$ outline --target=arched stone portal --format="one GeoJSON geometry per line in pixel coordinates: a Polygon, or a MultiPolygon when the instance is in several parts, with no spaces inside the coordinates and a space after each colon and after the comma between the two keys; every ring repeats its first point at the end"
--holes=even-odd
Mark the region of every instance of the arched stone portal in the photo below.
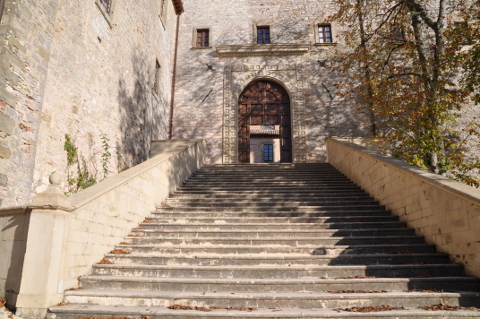
{"type": "Polygon", "coordinates": [[[286,90],[280,85],[272,81],[262,80],[251,82],[244,90],[239,97],[238,124],[238,163],[265,162],[277,162],[288,163],[292,162],[291,119],[290,102],[290,98],[286,90]],[[264,152],[264,155],[260,155],[260,161],[256,152],[264,152]],[[268,161],[268,156],[272,157],[268,161]]]}
{"type": "Polygon", "coordinates": [[[238,115],[239,109],[239,98],[248,86],[259,81],[271,81],[277,84],[281,82],[281,87],[287,91],[290,99],[291,135],[292,162],[296,163],[307,162],[307,131],[306,120],[305,87],[303,68],[302,64],[248,64],[237,61],[227,61],[228,65],[225,66],[224,80],[223,129],[223,163],[239,163],[239,137],[238,115]]]}

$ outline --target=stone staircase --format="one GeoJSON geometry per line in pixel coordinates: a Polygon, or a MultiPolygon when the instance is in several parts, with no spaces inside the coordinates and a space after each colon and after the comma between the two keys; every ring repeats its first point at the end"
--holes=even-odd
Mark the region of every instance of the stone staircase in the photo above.
{"type": "Polygon", "coordinates": [[[116,247],[116,253],[107,254],[105,258],[110,264],[95,264],[90,275],[81,278],[81,289],[65,292],[65,305],[50,308],[49,319],[58,319],[111,317],[148,318],[375,318],[480,318],[480,311],[465,308],[480,305],[480,281],[464,275],[462,266],[450,263],[447,255],[439,253],[380,205],[328,164],[261,164],[255,165],[208,165],[196,173],[163,206],[157,210],[116,247]],[[417,307],[439,305],[463,307],[459,311],[428,311],[417,307]],[[372,310],[388,310],[388,307],[405,308],[387,311],[361,312],[372,310]]]}

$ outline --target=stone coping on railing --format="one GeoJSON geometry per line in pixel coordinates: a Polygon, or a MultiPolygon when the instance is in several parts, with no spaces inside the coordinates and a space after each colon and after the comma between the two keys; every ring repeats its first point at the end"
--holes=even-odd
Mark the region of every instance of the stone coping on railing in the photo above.
{"type": "Polygon", "coordinates": [[[98,184],[94,185],[71,197],[71,203],[73,210],[80,208],[93,200],[109,192],[114,189],[127,183],[132,179],[136,177],[169,159],[173,155],[198,143],[202,143],[202,140],[199,139],[195,140],[176,140],[152,141],[151,145],[150,159],[140,164],[126,170],[116,175],[105,180],[98,184]]]}
{"type": "Polygon", "coordinates": [[[327,161],[349,178],[396,215],[410,227],[415,229],[417,234],[425,237],[426,241],[436,245],[438,251],[448,253],[455,262],[463,263],[468,274],[480,277],[480,190],[442,176],[430,172],[385,155],[377,153],[359,145],[351,143],[348,139],[335,138],[329,137],[327,141],[327,161]]]}
{"type": "Polygon", "coordinates": [[[18,205],[20,206],[16,206],[4,207],[0,208],[0,216],[5,215],[20,214],[24,214],[29,208],[29,206],[27,205],[18,205]]]}
{"type": "Polygon", "coordinates": [[[204,140],[173,140],[168,141],[154,141],[156,147],[162,149],[145,162],[101,182],[71,197],[65,197],[58,187],[61,182],[58,175],[53,174],[50,178],[51,184],[45,192],[38,194],[27,208],[31,208],[26,251],[19,293],[16,306],[18,315],[29,318],[43,318],[48,308],[62,301],[64,290],[78,287],[78,277],[90,273],[92,265],[98,262],[148,216],[179,186],[195,171],[203,166],[206,144],[204,140]]]}
{"type": "Polygon", "coordinates": [[[326,140],[335,140],[339,142],[345,143],[346,146],[368,154],[370,156],[382,161],[387,165],[400,168],[405,171],[405,173],[411,174],[417,176],[427,183],[433,184],[443,188],[447,191],[452,192],[461,197],[475,201],[480,201],[480,190],[444,176],[436,174],[405,162],[377,152],[371,149],[370,143],[368,143],[369,146],[361,145],[366,142],[364,138],[333,138],[333,137],[326,140]],[[362,141],[362,144],[356,144],[362,141]]]}

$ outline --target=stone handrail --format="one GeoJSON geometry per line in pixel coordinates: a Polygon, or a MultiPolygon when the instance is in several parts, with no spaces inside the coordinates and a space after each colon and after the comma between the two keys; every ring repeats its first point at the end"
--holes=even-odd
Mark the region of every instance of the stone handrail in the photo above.
{"type": "Polygon", "coordinates": [[[415,229],[417,234],[425,237],[427,242],[436,245],[438,251],[448,253],[453,260],[464,265],[467,273],[480,278],[480,190],[400,161],[338,138],[327,138],[327,154],[328,162],[357,184],[364,190],[408,224],[408,226],[415,229]]]}
{"type": "Polygon", "coordinates": [[[161,145],[161,152],[147,161],[99,183],[69,198],[63,195],[58,186],[60,182],[54,175],[50,180],[52,185],[44,192],[37,195],[29,206],[32,210],[30,215],[27,245],[21,280],[20,290],[16,304],[18,316],[30,318],[44,318],[48,307],[62,302],[64,290],[78,287],[78,277],[88,274],[91,269],[91,265],[97,263],[140,223],[148,216],[179,186],[196,170],[203,165],[206,144],[204,140],[178,140],[172,141],[154,142],[155,146],[161,145]]]}

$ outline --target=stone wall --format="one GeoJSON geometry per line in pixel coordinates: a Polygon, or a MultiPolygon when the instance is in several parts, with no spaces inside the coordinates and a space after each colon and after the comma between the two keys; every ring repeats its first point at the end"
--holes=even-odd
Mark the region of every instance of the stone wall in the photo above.
{"type": "MultiPolygon", "coordinates": [[[[144,0],[141,5],[131,1],[113,1],[112,11],[109,15],[97,1],[80,2],[61,0],[6,0],[5,9],[0,28],[0,170],[0,197],[4,198],[0,206],[11,206],[29,202],[33,193],[41,191],[46,188],[48,176],[54,171],[66,171],[65,134],[69,134],[79,150],[80,164],[84,158],[90,172],[97,180],[104,179],[100,156],[106,153],[102,148],[101,136],[105,135],[108,139],[110,157],[108,161],[109,175],[148,159],[150,140],[167,138],[176,24],[176,12],[172,1],[165,1],[165,8],[161,8],[162,0],[144,0]]],[[[73,175],[78,168],[72,166],[73,175]]]]}
{"type": "Polygon", "coordinates": [[[337,139],[329,138],[327,142],[328,162],[349,178],[396,215],[410,227],[416,230],[417,235],[424,236],[427,243],[435,244],[438,251],[448,253],[453,260],[464,265],[468,274],[480,277],[480,261],[478,253],[480,249],[480,190],[432,173],[410,165],[406,163],[369,150],[361,146],[337,139]]]}
{"type": "MultiPolygon", "coordinates": [[[[324,137],[329,135],[346,136],[361,136],[365,134],[354,115],[354,107],[350,102],[339,96],[336,84],[343,77],[334,71],[336,50],[341,48],[341,44],[319,44],[316,38],[315,28],[336,10],[332,1],[265,0],[261,1],[237,0],[215,2],[204,0],[188,0],[184,2],[186,14],[182,18],[180,29],[179,62],[174,119],[174,138],[206,138],[208,142],[208,153],[211,162],[235,162],[237,157],[237,102],[243,88],[256,79],[268,79],[282,84],[290,94],[292,102],[294,153],[294,161],[316,161],[325,159],[324,137]],[[270,25],[272,44],[248,46],[256,43],[255,25],[270,25]],[[210,30],[210,48],[195,48],[195,29],[206,29],[210,30]],[[258,47],[272,47],[273,52],[258,52],[258,47]],[[285,50],[281,44],[289,45],[285,50]],[[211,64],[213,71],[206,66],[211,64]]],[[[338,43],[339,28],[332,22],[333,41],[338,43]]]]}
{"type": "Polygon", "coordinates": [[[173,51],[175,42],[176,16],[172,1],[166,1],[165,19],[161,18],[161,0],[147,0],[140,5],[133,1],[114,1],[112,15],[107,19],[95,1],[81,2],[65,1],[58,14],[49,68],[49,76],[45,85],[45,100],[42,115],[42,127],[39,138],[34,178],[34,191],[42,191],[51,172],[64,169],[66,165],[66,154],[63,148],[66,132],[70,135],[74,143],[79,149],[80,156],[90,163],[88,168],[98,180],[103,176],[100,160],[103,153],[101,135],[108,136],[110,149],[109,171],[113,174],[147,159],[151,139],[167,139],[173,51]],[[157,59],[160,66],[158,92],[154,92],[157,59]]]}
{"type": "Polygon", "coordinates": [[[0,206],[12,206],[28,202],[31,197],[32,183],[40,124],[47,76],[51,50],[60,0],[6,0],[0,27],[0,206]]]}

